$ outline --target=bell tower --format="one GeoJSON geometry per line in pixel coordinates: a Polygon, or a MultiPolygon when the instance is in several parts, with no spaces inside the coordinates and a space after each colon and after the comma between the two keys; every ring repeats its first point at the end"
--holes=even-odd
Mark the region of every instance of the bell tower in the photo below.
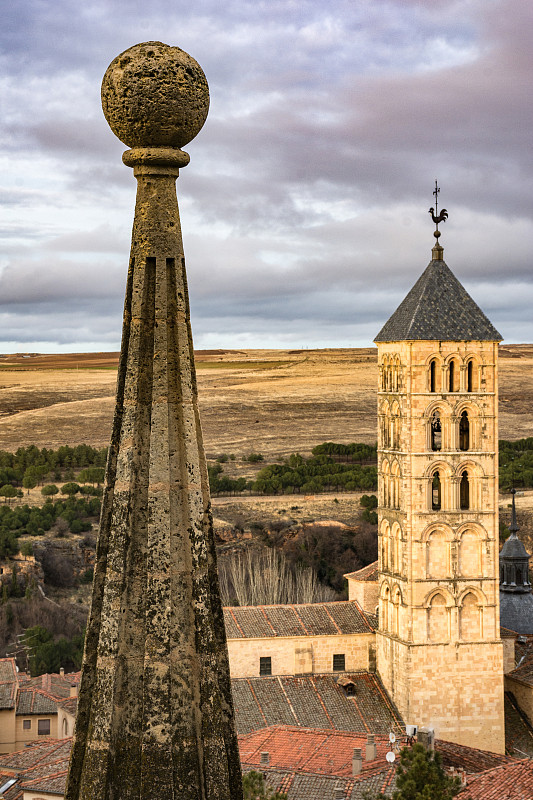
{"type": "Polygon", "coordinates": [[[436,737],[500,753],[504,752],[503,658],[499,627],[498,558],[498,475],[497,358],[500,335],[444,262],[438,224],[449,216],[436,207],[429,210],[436,225],[436,241],[428,267],[377,336],[379,370],[378,405],[379,559],[379,628],[377,636],[377,667],[383,681],[407,723],[435,728],[436,737]]]}

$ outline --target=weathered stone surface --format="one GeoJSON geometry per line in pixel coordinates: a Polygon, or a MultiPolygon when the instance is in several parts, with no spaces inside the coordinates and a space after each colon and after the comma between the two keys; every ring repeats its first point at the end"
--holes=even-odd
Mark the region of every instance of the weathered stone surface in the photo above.
{"type": "Polygon", "coordinates": [[[152,43],[138,45],[115,60],[104,78],[104,106],[128,143],[135,146],[123,156],[139,181],[125,304],[122,348],[118,375],[117,398],[98,543],[91,613],[88,626],[75,735],[66,794],[66,800],[237,800],[243,796],[234,720],[224,626],[219,594],[206,466],[199,418],[184,257],[175,187],[179,166],[187,163],[188,155],[167,145],[191,140],[207,115],[207,85],[194,78],[189,94],[183,90],[178,73],[164,66],[197,62],[176,48],[152,43]],[[147,85],[162,101],[144,106],[148,92],[121,117],[138,83],[143,84],[147,62],[168,49],[174,56],[160,59],[147,85]],[[173,120],[163,119],[167,101],[175,112],[173,120]],[[116,76],[121,69],[134,77],[121,82],[116,76]]]}
{"type": "Polygon", "coordinates": [[[209,92],[206,78],[199,64],[189,55],[178,47],[172,47],[160,42],[148,42],[133,46],[115,58],[106,71],[102,84],[102,104],[105,116],[112,130],[122,142],[130,147],[182,147],[192,140],[201,129],[207,117],[209,106],[209,92]]]}

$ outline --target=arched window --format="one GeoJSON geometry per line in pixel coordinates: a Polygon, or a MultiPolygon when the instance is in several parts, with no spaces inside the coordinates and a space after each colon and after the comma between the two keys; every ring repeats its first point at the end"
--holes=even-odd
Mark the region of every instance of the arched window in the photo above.
{"type": "Polygon", "coordinates": [[[465,451],[469,450],[470,444],[470,424],[467,411],[463,411],[460,418],[459,427],[459,448],[461,451],[465,451]]]}
{"type": "Polygon", "coordinates": [[[446,534],[441,530],[435,530],[429,536],[427,542],[427,557],[426,568],[428,577],[440,579],[448,576],[448,558],[446,534]]]}
{"type": "Polygon", "coordinates": [[[399,632],[399,622],[400,610],[401,596],[399,590],[396,590],[394,596],[393,600],[392,617],[392,633],[398,636],[399,632]]]}
{"type": "Polygon", "coordinates": [[[521,567],[517,567],[516,570],[516,584],[519,585],[523,584],[522,571],[521,567]]]}
{"type": "Polygon", "coordinates": [[[474,364],[472,360],[469,360],[467,366],[467,392],[474,392],[474,364]]]}
{"type": "Polygon", "coordinates": [[[448,392],[455,392],[455,384],[456,370],[455,361],[451,360],[449,364],[448,381],[448,392]]]}
{"type": "Polygon", "coordinates": [[[392,466],[391,471],[391,484],[390,503],[391,507],[396,508],[400,508],[400,469],[399,465],[397,461],[395,461],[392,466]]]}
{"type": "Polygon", "coordinates": [[[436,392],[436,368],[437,364],[434,358],[430,363],[429,376],[430,392],[436,392]]]}
{"type": "Polygon", "coordinates": [[[436,594],[432,599],[428,611],[428,632],[430,641],[446,641],[449,639],[448,612],[445,599],[441,594],[436,594]]]}
{"type": "Polygon", "coordinates": [[[431,420],[430,426],[431,438],[431,449],[434,451],[440,451],[442,446],[442,427],[439,413],[436,409],[433,414],[431,420]]]}
{"type": "Polygon", "coordinates": [[[399,444],[400,438],[400,411],[399,404],[395,401],[392,406],[391,411],[391,426],[390,424],[391,438],[390,445],[392,449],[398,450],[400,446],[399,444]]]}
{"type": "Polygon", "coordinates": [[[476,597],[471,591],[464,597],[460,611],[460,635],[462,640],[472,640],[480,638],[480,611],[476,597]]]}
{"type": "Polygon", "coordinates": [[[465,469],[462,474],[460,484],[460,510],[468,510],[470,507],[470,486],[468,473],[465,469]]]}
{"type": "Polygon", "coordinates": [[[474,530],[466,530],[461,537],[459,551],[459,566],[460,574],[464,577],[476,577],[480,576],[482,572],[481,557],[481,541],[478,533],[474,530]]]}
{"type": "Polygon", "coordinates": [[[382,466],[382,473],[383,495],[383,503],[384,507],[390,507],[391,503],[391,487],[390,470],[390,466],[389,461],[385,459],[382,466]]]}
{"type": "Polygon", "coordinates": [[[68,723],[66,718],[63,718],[63,738],[69,737],[68,736],[68,723]]]}
{"type": "Polygon", "coordinates": [[[438,471],[436,471],[433,476],[432,480],[431,493],[431,506],[433,511],[437,511],[441,509],[441,484],[440,475],[438,471]]]}
{"type": "Polygon", "coordinates": [[[387,631],[390,630],[390,590],[387,586],[384,591],[383,602],[383,615],[382,613],[383,630],[387,631]]]}
{"type": "Polygon", "coordinates": [[[388,571],[390,566],[390,555],[389,551],[390,545],[390,528],[388,522],[384,520],[381,527],[381,567],[382,571],[388,571]]]}

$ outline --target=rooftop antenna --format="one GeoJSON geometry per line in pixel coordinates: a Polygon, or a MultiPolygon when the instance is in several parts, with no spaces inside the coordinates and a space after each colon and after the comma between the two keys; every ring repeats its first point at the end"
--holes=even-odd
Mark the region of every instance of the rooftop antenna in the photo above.
{"type": "Polygon", "coordinates": [[[440,188],[438,185],[437,179],[435,179],[435,187],[433,194],[435,197],[435,205],[429,209],[432,219],[435,224],[434,236],[436,240],[436,244],[433,250],[433,256],[435,260],[442,260],[442,256],[443,250],[439,243],[439,238],[441,234],[438,227],[440,222],[445,222],[448,217],[448,211],[444,208],[438,214],[438,196],[440,192],[440,188]]]}

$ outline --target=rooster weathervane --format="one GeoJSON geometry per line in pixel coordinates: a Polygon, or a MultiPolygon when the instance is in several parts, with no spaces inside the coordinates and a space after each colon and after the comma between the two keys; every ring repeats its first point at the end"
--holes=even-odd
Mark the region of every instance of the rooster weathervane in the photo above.
{"type": "Polygon", "coordinates": [[[436,226],[434,233],[435,239],[436,237],[437,241],[441,234],[438,227],[439,223],[446,221],[448,217],[448,212],[444,207],[441,211],[439,215],[438,210],[438,195],[440,192],[440,187],[438,187],[437,180],[435,180],[435,188],[433,194],[435,197],[435,207],[430,208],[428,213],[431,213],[432,219],[436,226]]]}

